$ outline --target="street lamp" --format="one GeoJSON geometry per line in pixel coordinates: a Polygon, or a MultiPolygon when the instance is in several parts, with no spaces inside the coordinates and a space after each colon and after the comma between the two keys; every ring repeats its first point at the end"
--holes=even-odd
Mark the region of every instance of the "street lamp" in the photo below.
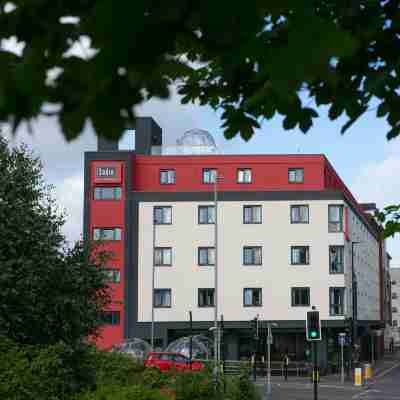
{"type": "Polygon", "coordinates": [[[219,180],[223,180],[223,177],[218,175],[218,173],[216,170],[214,177],[213,185],[214,197],[214,330],[214,363],[215,379],[218,379],[219,366],[220,350],[220,346],[218,326],[218,196],[217,185],[219,180]]]}
{"type": "Polygon", "coordinates": [[[266,393],[266,397],[267,399],[271,398],[271,354],[270,347],[272,343],[272,327],[277,327],[278,325],[279,324],[273,322],[267,321],[267,372],[266,393]]]}

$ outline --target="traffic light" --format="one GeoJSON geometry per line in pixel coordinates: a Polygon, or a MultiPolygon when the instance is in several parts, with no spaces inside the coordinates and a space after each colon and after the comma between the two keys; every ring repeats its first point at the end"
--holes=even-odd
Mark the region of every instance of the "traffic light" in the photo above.
{"type": "Polygon", "coordinates": [[[308,341],[316,341],[321,340],[321,329],[319,316],[319,312],[317,311],[308,311],[307,313],[306,328],[306,337],[308,341]]]}
{"type": "Polygon", "coordinates": [[[256,317],[250,321],[251,325],[252,332],[255,339],[258,339],[258,318],[256,317]]]}

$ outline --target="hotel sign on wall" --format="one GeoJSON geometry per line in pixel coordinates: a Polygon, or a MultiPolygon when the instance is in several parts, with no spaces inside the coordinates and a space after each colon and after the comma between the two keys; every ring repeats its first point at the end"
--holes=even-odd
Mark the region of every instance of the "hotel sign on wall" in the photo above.
{"type": "Polygon", "coordinates": [[[100,161],[98,162],[94,162],[92,166],[92,175],[94,179],[94,182],[111,183],[122,183],[122,162],[114,161],[104,162],[106,161],[100,161]]]}

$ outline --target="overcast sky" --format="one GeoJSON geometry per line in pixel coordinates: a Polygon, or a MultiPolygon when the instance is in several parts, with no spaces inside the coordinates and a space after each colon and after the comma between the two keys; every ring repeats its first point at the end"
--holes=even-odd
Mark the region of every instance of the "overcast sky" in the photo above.
{"type": "MultiPolygon", "coordinates": [[[[181,106],[178,96],[173,96],[170,100],[162,101],[154,100],[142,106],[138,111],[139,116],[152,116],[163,129],[164,142],[172,143],[188,129],[199,128],[208,130],[215,138],[223,153],[324,153],[358,200],[362,202],[376,202],[379,207],[400,201],[400,138],[387,143],[385,136],[388,127],[385,120],[375,118],[375,111],[370,112],[351,128],[345,136],[340,135],[340,128],[345,118],[332,122],[327,119],[325,109],[318,110],[322,116],[308,134],[304,135],[298,130],[288,132],[283,130],[280,117],[264,123],[253,139],[246,143],[239,138],[229,141],[223,139],[219,115],[209,108],[191,105],[181,106]]],[[[72,241],[80,238],[82,229],[83,187],[83,155],[85,151],[96,150],[96,139],[92,129],[88,124],[79,139],[70,143],[65,142],[55,119],[39,119],[34,125],[34,134],[30,135],[24,125],[13,140],[14,143],[25,142],[40,156],[44,164],[45,177],[48,182],[55,185],[55,194],[60,205],[65,208],[68,214],[68,219],[64,229],[67,238],[72,241]]],[[[400,240],[398,236],[395,240],[389,240],[388,248],[394,259],[392,263],[400,266],[400,240]]]]}

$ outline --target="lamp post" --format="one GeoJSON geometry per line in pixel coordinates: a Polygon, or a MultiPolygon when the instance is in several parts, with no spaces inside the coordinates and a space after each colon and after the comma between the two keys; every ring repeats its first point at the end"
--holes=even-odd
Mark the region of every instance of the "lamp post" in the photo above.
{"type": "Polygon", "coordinates": [[[215,379],[218,380],[220,350],[219,346],[220,344],[218,326],[218,194],[217,187],[218,181],[223,179],[223,177],[219,176],[217,171],[216,171],[213,184],[214,198],[214,263],[214,326],[214,363],[215,379]]]}
{"type": "Polygon", "coordinates": [[[154,330],[155,326],[154,319],[154,300],[155,278],[155,258],[154,260],[155,254],[156,232],[156,219],[155,210],[153,206],[153,216],[152,237],[152,290],[152,302],[151,323],[151,347],[153,352],[154,350],[154,330]]]}
{"type": "Polygon", "coordinates": [[[272,327],[278,327],[277,323],[272,323],[274,322],[267,321],[267,372],[266,379],[267,377],[266,388],[266,398],[269,399],[271,398],[271,354],[270,347],[272,343],[272,327]]]}

